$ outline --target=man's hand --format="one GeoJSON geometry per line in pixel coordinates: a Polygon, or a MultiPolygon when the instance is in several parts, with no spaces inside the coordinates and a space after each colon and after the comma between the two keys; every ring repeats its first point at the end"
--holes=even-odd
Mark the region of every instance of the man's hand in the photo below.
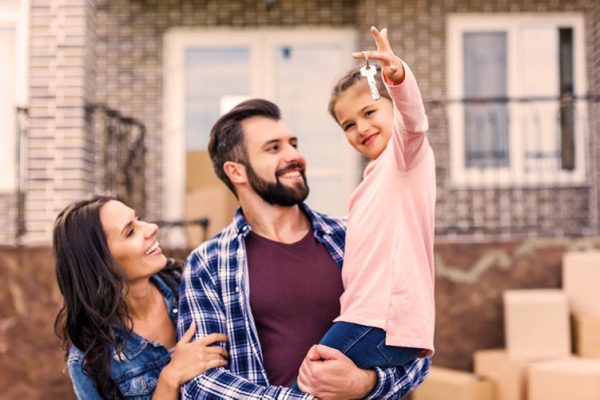
{"type": "Polygon", "coordinates": [[[338,350],[322,345],[314,345],[309,351],[300,368],[298,380],[298,386],[303,392],[311,394],[322,400],[345,399],[360,399],[366,397],[373,389],[378,381],[376,371],[360,369],[346,356],[338,350]]]}

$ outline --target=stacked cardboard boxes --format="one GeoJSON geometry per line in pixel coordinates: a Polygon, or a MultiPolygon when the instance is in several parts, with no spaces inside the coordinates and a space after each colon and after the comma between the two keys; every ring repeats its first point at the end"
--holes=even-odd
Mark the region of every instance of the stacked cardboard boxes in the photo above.
{"type": "Polygon", "coordinates": [[[600,251],[578,253],[567,253],[563,260],[563,289],[535,289],[513,290],[504,292],[504,326],[506,342],[506,349],[483,350],[477,351],[474,356],[475,374],[433,367],[427,380],[413,393],[413,400],[600,400],[600,251]]]}
{"type": "Polygon", "coordinates": [[[568,296],[573,325],[573,345],[575,353],[581,357],[600,358],[600,251],[576,252],[567,253],[563,259],[563,286],[568,296]]]}
{"type": "Polygon", "coordinates": [[[411,400],[493,400],[494,398],[492,383],[470,373],[442,368],[432,367],[428,376],[424,383],[415,390],[411,400]]]}
{"type": "Polygon", "coordinates": [[[514,290],[505,292],[504,299],[506,349],[477,351],[474,357],[475,373],[488,379],[495,384],[496,400],[600,400],[600,252],[567,253],[563,260],[563,290],[548,289],[514,290]],[[571,353],[572,346],[575,350],[575,357],[571,353]]]}
{"type": "Polygon", "coordinates": [[[504,327],[506,343],[506,349],[488,350],[481,350],[474,354],[475,373],[488,379],[495,384],[496,400],[527,400],[529,371],[532,365],[548,360],[563,359],[570,355],[570,336],[568,302],[566,294],[562,290],[550,289],[531,289],[529,290],[512,290],[504,292],[504,327]]]}

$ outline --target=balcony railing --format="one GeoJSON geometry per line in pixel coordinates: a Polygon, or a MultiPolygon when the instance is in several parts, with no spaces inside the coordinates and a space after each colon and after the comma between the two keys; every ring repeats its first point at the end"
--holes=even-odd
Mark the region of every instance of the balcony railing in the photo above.
{"type": "Polygon", "coordinates": [[[25,212],[26,189],[28,157],[28,109],[24,107],[16,107],[16,131],[15,162],[17,171],[15,196],[16,214],[15,226],[14,230],[15,234],[15,242],[18,246],[26,233],[25,212]]]}
{"type": "Polygon", "coordinates": [[[88,120],[92,127],[95,139],[94,150],[96,169],[96,192],[109,192],[117,196],[133,208],[141,215],[145,214],[146,181],[145,174],[145,160],[146,148],[144,143],[146,131],[145,125],[137,119],[125,116],[118,111],[101,104],[94,104],[87,107],[88,120]]]}
{"type": "Polygon", "coordinates": [[[598,232],[598,172],[596,167],[599,128],[598,97],[589,96],[585,97],[564,96],[560,98],[540,97],[440,100],[425,102],[430,125],[429,137],[436,154],[438,178],[438,196],[436,234],[442,237],[499,237],[584,235],[598,232]]]}

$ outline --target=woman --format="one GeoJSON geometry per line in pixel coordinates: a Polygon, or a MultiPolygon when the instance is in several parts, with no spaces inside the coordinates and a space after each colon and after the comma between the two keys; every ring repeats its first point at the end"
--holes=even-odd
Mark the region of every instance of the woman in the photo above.
{"type": "Polygon", "coordinates": [[[139,220],[132,209],[111,196],[95,196],[90,199],[72,203],[58,215],[54,226],[53,243],[58,284],[65,301],[55,320],[55,331],[62,340],[67,354],[67,364],[76,395],[81,399],[178,399],[180,385],[211,368],[226,365],[227,352],[221,347],[209,345],[228,339],[223,335],[215,334],[193,341],[194,325],[176,342],[176,320],[181,272],[179,267],[163,255],[156,236],[159,227],[139,220]]]}

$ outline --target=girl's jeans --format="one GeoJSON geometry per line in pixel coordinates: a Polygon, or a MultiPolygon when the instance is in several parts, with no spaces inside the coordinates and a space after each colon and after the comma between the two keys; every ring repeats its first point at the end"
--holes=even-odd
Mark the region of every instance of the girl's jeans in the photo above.
{"type": "MultiPolygon", "coordinates": [[[[416,348],[389,346],[385,345],[385,331],[381,329],[347,322],[335,322],[322,338],[320,344],[337,349],[347,356],[361,369],[372,369],[376,367],[385,368],[399,366],[403,365],[417,358],[423,349],[416,348]]],[[[297,383],[294,383],[293,387],[298,389],[297,383]]]]}

